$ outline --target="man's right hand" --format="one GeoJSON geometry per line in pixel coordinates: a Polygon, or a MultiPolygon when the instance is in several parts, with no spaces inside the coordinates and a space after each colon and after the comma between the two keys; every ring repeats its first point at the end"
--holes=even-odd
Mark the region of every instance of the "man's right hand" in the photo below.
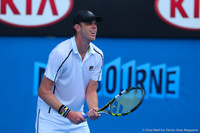
{"type": "Polygon", "coordinates": [[[86,121],[86,119],[81,115],[84,115],[80,112],[72,111],[70,111],[66,117],[67,119],[68,117],[69,121],[75,124],[79,124],[86,121]]]}

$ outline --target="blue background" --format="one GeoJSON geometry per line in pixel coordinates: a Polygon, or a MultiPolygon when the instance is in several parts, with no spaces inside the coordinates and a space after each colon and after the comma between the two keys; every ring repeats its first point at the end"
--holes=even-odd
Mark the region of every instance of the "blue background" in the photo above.
{"type": "MultiPolygon", "coordinates": [[[[200,39],[140,39],[132,38],[134,39],[98,38],[94,43],[104,52],[104,67],[119,57],[121,60],[121,65],[133,60],[136,62],[136,66],[140,66],[149,63],[152,68],[160,65],[165,64],[167,68],[176,67],[180,67],[179,84],[179,94],[177,98],[169,98],[165,96],[162,98],[150,97],[145,99],[142,105],[134,112],[129,115],[122,117],[115,117],[107,115],[103,115],[99,120],[95,121],[88,120],[89,125],[92,133],[108,132],[139,133],[156,129],[160,130],[177,129],[196,129],[200,130],[200,99],[199,95],[200,91],[199,87],[200,63],[200,39]]],[[[35,120],[36,116],[36,112],[37,96],[34,95],[34,69],[34,62],[47,63],[49,53],[56,45],[68,38],[62,37],[5,37],[0,37],[0,63],[1,61],[0,69],[1,73],[0,80],[1,90],[0,103],[1,107],[0,114],[0,126],[1,132],[8,133],[34,133],[35,120]]],[[[99,95],[99,107],[100,107],[107,103],[112,97],[107,95],[103,87],[102,86],[99,95]]],[[[105,77],[103,75],[102,84],[104,84],[105,77]]],[[[147,92],[149,88],[145,88],[147,92]]],[[[87,107],[85,109],[87,112],[87,107]]]]}

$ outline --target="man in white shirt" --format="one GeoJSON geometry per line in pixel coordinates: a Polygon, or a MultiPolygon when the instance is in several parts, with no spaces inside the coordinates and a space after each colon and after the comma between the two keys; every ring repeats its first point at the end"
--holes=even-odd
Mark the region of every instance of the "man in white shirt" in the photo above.
{"type": "Polygon", "coordinates": [[[97,114],[95,110],[98,110],[98,99],[96,90],[97,82],[101,80],[103,61],[103,52],[92,43],[96,38],[97,30],[97,22],[102,22],[102,17],[98,17],[94,15],[91,11],[86,10],[82,10],[77,13],[73,19],[74,33],[73,37],[57,45],[52,51],[49,56],[47,67],[42,81],[39,88],[38,97],[37,113],[36,126],[36,133],[90,133],[86,119],[82,115],[84,114],[83,109],[84,103],[86,99],[89,110],[87,113],[88,117],[92,120],[97,120],[100,116],[100,114],[97,114]]]}

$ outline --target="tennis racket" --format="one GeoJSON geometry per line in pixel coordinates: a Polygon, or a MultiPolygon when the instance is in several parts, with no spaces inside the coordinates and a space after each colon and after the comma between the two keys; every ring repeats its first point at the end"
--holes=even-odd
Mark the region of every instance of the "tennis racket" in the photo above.
{"type": "MultiPolygon", "coordinates": [[[[134,111],[141,105],[143,101],[145,96],[145,92],[144,89],[137,87],[133,87],[126,89],[121,92],[116,96],[108,103],[103,107],[96,111],[98,113],[104,113],[109,114],[115,116],[123,116],[128,114],[134,111]],[[106,109],[108,110],[105,110],[106,109]]],[[[82,116],[85,118],[88,118],[88,115],[86,114],[82,116]]]]}

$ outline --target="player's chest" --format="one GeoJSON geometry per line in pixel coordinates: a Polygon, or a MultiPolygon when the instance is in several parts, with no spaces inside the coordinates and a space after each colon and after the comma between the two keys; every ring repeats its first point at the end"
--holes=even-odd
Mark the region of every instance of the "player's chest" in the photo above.
{"type": "Polygon", "coordinates": [[[86,58],[82,60],[79,56],[75,55],[77,56],[73,56],[67,60],[64,67],[65,67],[64,70],[66,74],[75,73],[76,74],[81,73],[85,74],[85,73],[89,74],[92,73],[95,68],[96,60],[94,57],[95,56],[89,56],[86,58]]]}

